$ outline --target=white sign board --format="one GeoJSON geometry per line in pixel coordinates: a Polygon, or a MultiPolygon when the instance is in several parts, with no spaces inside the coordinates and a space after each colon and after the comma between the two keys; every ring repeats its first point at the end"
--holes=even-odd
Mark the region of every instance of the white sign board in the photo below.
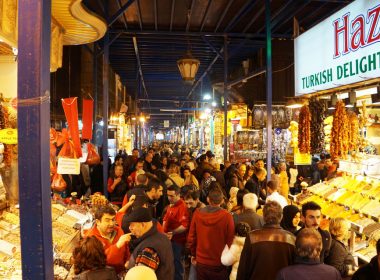
{"type": "Polygon", "coordinates": [[[71,174],[76,175],[80,174],[80,160],[78,159],[64,158],[60,157],[59,159],[58,157],[58,162],[57,173],[60,174],[71,174]]]}
{"type": "Polygon", "coordinates": [[[357,0],[352,3],[295,39],[295,86],[296,96],[333,88],[375,78],[380,77],[380,4],[379,0],[357,0]]]}
{"type": "Polygon", "coordinates": [[[164,120],[164,128],[169,128],[169,120],[164,120]]]}

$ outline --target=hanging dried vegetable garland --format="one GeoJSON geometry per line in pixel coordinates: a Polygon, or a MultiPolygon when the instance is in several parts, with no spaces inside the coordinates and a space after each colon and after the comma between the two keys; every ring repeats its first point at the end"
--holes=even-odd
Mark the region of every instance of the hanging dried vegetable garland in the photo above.
{"type": "Polygon", "coordinates": [[[309,153],[310,151],[310,127],[311,117],[309,108],[306,104],[301,108],[299,116],[298,137],[298,146],[300,153],[309,153]]]}
{"type": "Polygon", "coordinates": [[[350,128],[349,131],[349,150],[351,151],[355,151],[358,149],[359,131],[359,121],[357,116],[355,112],[351,111],[348,111],[348,116],[350,128]]]}
{"type": "Polygon", "coordinates": [[[324,151],[325,147],[324,121],[326,113],[326,106],[324,102],[313,98],[309,101],[309,106],[311,117],[310,135],[312,136],[310,141],[311,151],[312,154],[320,153],[324,151]]]}
{"type": "Polygon", "coordinates": [[[0,106],[0,129],[4,129],[5,127],[5,118],[3,110],[3,106],[1,104],[0,106]]]}
{"type": "Polygon", "coordinates": [[[345,159],[347,155],[348,151],[349,143],[349,121],[344,102],[340,100],[336,104],[336,108],[334,114],[333,124],[332,131],[330,148],[330,152],[333,159],[341,158],[345,159]]]}

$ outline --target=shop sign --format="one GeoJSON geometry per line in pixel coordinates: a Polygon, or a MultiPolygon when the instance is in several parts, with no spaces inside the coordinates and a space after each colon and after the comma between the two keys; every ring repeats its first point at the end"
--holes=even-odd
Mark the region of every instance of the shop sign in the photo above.
{"type": "Polygon", "coordinates": [[[311,155],[310,153],[299,153],[298,151],[294,153],[294,165],[310,165],[312,160],[311,155]]]}
{"type": "Polygon", "coordinates": [[[9,144],[17,144],[18,142],[18,136],[17,129],[16,129],[6,128],[8,129],[4,129],[0,130],[0,143],[9,144]]]}
{"type": "Polygon", "coordinates": [[[378,0],[357,0],[339,11],[308,31],[297,37],[294,44],[295,52],[295,87],[296,95],[301,95],[372,79],[380,76],[380,5],[378,0]]]}
{"type": "Polygon", "coordinates": [[[164,120],[164,128],[169,128],[169,124],[170,124],[169,120],[164,120]]]}
{"type": "Polygon", "coordinates": [[[80,160],[78,159],[67,158],[59,157],[58,160],[57,174],[69,174],[78,175],[80,172],[80,160]]]}
{"type": "Polygon", "coordinates": [[[240,119],[231,119],[231,123],[234,124],[239,124],[240,123],[240,119]]]}

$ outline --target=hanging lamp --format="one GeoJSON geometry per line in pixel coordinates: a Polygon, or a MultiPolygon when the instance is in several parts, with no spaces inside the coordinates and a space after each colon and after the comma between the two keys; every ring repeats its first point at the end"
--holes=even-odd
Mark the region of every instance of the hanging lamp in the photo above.
{"type": "Polygon", "coordinates": [[[177,61],[177,64],[181,75],[183,80],[186,82],[193,82],[195,79],[196,74],[199,68],[200,62],[199,60],[193,57],[190,50],[188,50],[185,56],[177,61]]]}

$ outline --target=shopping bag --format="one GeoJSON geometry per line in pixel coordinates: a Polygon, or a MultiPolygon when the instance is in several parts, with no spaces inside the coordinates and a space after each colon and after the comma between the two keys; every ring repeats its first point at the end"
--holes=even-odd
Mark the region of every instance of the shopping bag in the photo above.
{"type": "Polygon", "coordinates": [[[64,192],[62,191],[66,190],[67,185],[61,174],[56,173],[56,174],[53,175],[53,177],[51,185],[51,189],[54,191],[59,192],[64,192]]]}
{"type": "Polygon", "coordinates": [[[91,143],[87,143],[87,148],[88,154],[86,162],[89,165],[96,165],[100,163],[100,157],[96,150],[95,146],[92,144],[91,143]]]}

